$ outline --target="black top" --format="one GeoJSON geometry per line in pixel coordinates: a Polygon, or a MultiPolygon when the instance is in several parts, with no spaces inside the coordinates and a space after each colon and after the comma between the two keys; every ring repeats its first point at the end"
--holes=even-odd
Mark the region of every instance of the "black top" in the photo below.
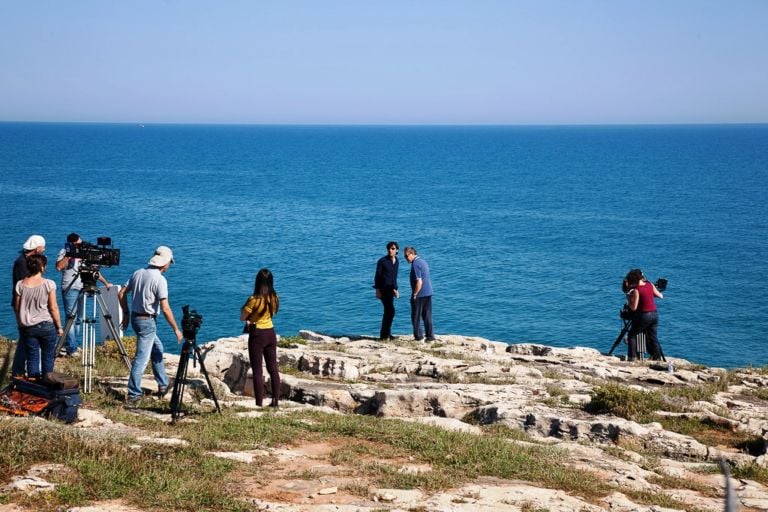
{"type": "Polygon", "coordinates": [[[386,255],[378,259],[373,287],[380,290],[385,289],[398,289],[397,280],[399,265],[399,260],[396,256],[394,263],[389,256],[386,255]]]}
{"type": "Polygon", "coordinates": [[[15,292],[15,287],[17,282],[23,279],[28,276],[28,272],[26,264],[26,255],[23,250],[15,261],[13,267],[13,281],[11,297],[11,304],[13,307],[13,300],[15,292]]]}

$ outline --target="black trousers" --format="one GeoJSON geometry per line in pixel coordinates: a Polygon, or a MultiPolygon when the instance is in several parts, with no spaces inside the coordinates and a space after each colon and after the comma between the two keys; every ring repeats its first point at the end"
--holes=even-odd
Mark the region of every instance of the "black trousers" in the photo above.
{"type": "Polygon", "coordinates": [[[434,336],[432,320],[432,296],[420,297],[415,299],[411,298],[411,317],[413,328],[413,332],[415,340],[420,340],[424,337],[421,328],[422,320],[424,324],[424,332],[428,340],[433,340],[434,336]]]}
{"type": "Polygon", "coordinates": [[[628,359],[634,359],[638,357],[636,341],[638,334],[644,332],[646,336],[646,349],[650,355],[652,360],[661,360],[661,352],[658,340],[657,329],[659,316],[657,311],[651,311],[638,314],[633,319],[628,338],[628,359]]]}
{"type": "Polygon", "coordinates": [[[380,339],[386,340],[392,336],[391,329],[394,317],[395,317],[394,297],[394,289],[388,288],[384,288],[380,290],[381,298],[380,297],[383,307],[383,313],[380,332],[380,339]]]}
{"type": "Polygon", "coordinates": [[[280,380],[278,363],[276,351],[276,334],[273,328],[267,329],[258,329],[252,324],[249,330],[248,350],[250,362],[252,370],[254,393],[257,405],[262,406],[265,392],[264,387],[264,380],[262,360],[266,363],[267,370],[270,376],[271,391],[272,397],[272,405],[277,405],[280,397],[280,380]]]}

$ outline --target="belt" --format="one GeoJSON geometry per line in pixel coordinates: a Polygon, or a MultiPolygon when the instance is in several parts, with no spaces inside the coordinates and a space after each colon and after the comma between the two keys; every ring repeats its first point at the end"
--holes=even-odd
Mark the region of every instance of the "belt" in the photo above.
{"type": "Polygon", "coordinates": [[[138,313],[134,312],[131,314],[135,317],[144,318],[156,318],[157,316],[156,314],[138,313]]]}

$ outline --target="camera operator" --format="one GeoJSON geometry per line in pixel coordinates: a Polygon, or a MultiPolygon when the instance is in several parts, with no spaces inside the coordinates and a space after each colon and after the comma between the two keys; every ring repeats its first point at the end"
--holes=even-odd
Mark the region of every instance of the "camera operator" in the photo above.
{"type": "Polygon", "coordinates": [[[652,360],[661,360],[661,350],[657,335],[658,313],[654,297],[663,298],[662,292],[652,283],[647,281],[641,269],[631,269],[624,280],[623,288],[626,288],[628,309],[632,312],[632,323],[628,338],[628,361],[634,360],[638,357],[637,348],[637,335],[643,331],[646,335],[646,346],[652,360]]]}
{"type": "Polygon", "coordinates": [[[163,360],[163,345],[157,334],[156,320],[159,308],[181,343],[184,334],[178,327],[168,300],[168,291],[167,280],[163,275],[174,261],[171,249],[165,246],[159,246],[148,263],[148,267],[135,271],[118,295],[123,314],[122,329],[127,329],[129,321],[137,336],[136,351],[129,376],[127,402],[128,406],[136,406],[142,397],[141,379],[147,364],[151,358],[153,374],[158,386],[158,396],[162,397],[168,391],[168,383],[163,360]],[[132,293],[131,311],[129,315],[127,298],[128,292],[132,293]]]}
{"type": "MultiPolygon", "coordinates": [[[[80,338],[81,326],[83,319],[80,305],[77,300],[83,285],[79,275],[82,259],[67,257],[67,247],[78,246],[82,244],[82,239],[78,234],[73,232],[67,236],[67,245],[59,251],[56,262],[56,270],[62,273],[61,278],[61,290],[65,322],[72,313],[76,314],[75,322],[68,332],[66,342],[60,355],[75,356],[78,350],[78,338],[80,338]]],[[[98,278],[109,290],[111,283],[100,273],[98,278]]]]}

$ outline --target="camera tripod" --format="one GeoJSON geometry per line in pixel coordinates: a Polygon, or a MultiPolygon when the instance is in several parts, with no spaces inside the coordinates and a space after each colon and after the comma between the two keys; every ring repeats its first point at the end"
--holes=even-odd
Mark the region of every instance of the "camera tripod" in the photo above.
{"type": "Polygon", "coordinates": [[[72,310],[67,312],[67,319],[62,336],[58,339],[54,353],[58,354],[65,342],[68,334],[72,328],[78,316],[78,309],[82,320],[82,364],[84,371],[83,393],[90,393],[92,389],[93,368],[95,367],[95,351],[97,311],[97,306],[109,329],[111,336],[115,341],[122,358],[128,368],[131,369],[131,362],[122,343],[120,334],[96,285],[98,271],[83,271],[77,273],[82,279],[83,286],[80,290],[72,310]],[[91,314],[89,315],[88,301],[92,300],[91,314]]]}
{"type": "Polygon", "coordinates": [[[186,381],[189,360],[199,361],[201,371],[205,378],[216,408],[217,412],[222,413],[208,373],[204,364],[204,359],[200,349],[196,343],[196,337],[195,333],[184,332],[184,343],[182,347],[177,373],[174,382],[171,400],[171,411],[172,423],[176,422],[180,415],[180,411],[187,380],[186,381]]]}

